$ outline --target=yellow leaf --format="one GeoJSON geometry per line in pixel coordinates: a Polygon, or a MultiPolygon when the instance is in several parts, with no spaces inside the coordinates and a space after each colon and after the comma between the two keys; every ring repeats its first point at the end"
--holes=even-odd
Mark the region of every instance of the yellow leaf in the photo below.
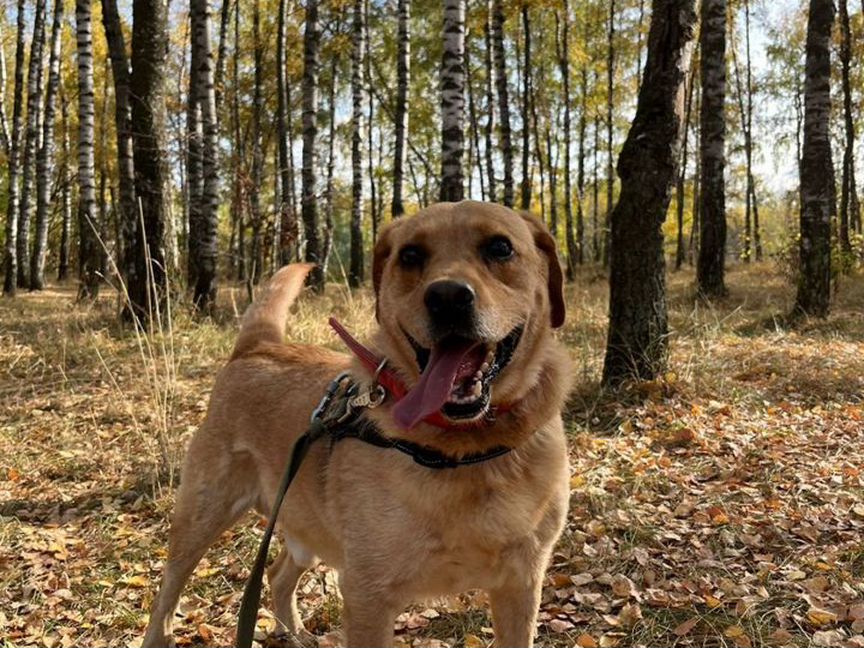
{"type": "Polygon", "coordinates": [[[837,615],[832,612],[813,607],[807,613],[807,618],[809,622],[815,626],[823,626],[835,623],[838,619],[837,615]]]}
{"type": "Polygon", "coordinates": [[[121,580],[121,583],[132,587],[136,587],[141,588],[149,586],[149,580],[145,576],[141,575],[134,575],[129,577],[128,577],[121,580]]]}
{"type": "Polygon", "coordinates": [[[578,475],[574,475],[570,480],[570,485],[571,489],[576,489],[580,488],[585,485],[586,481],[585,477],[580,474],[578,475]]]}
{"type": "Polygon", "coordinates": [[[708,607],[712,609],[719,607],[723,604],[721,600],[715,597],[710,595],[705,595],[705,602],[708,607]]]}
{"type": "Polygon", "coordinates": [[[464,644],[465,648],[485,648],[485,643],[482,639],[477,636],[473,634],[469,634],[464,636],[464,644]]]}

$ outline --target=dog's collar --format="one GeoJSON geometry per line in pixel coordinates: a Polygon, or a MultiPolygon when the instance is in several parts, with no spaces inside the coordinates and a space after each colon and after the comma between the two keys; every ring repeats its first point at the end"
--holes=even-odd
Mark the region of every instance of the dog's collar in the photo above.
{"type": "MultiPolygon", "coordinates": [[[[329,324],[365,369],[374,374],[378,383],[386,390],[394,401],[399,401],[405,396],[408,390],[404,383],[396,373],[386,365],[386,359],[378,357],[375,353],[355,339],[335,318],[331,316],[329,324]]],[[[513,409],[513,404],[503,403],[490,407],[486,416],[475,423],[459,425],[455,425],[438,411],[424,418],[423,422],[442,429],[469,429],[473,426],[485,426],[494,423],[496,415],[505,413],[513,409]]]]}

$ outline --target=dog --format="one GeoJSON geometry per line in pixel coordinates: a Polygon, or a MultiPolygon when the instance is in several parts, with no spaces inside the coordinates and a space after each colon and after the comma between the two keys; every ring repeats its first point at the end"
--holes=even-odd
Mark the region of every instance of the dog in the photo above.
{"type": "MultiPolygon", "coordinates": [[[[464,201],[436,204],[384,227],[374,248],[373,273],[378,328],[370,346],[387,361],[387,369],[405,383],[406,393],[396,403],[392,396],[363,414],[382,434],[456,460],[504,447],[510,452],[468,465],[434,471],[395,449],[381,448],[353,438],[330,444],[322,440],[313,444],[281,507],[277,527],[283,546],[268,572],[275,614],[285,631],[302,643],[314,637],[304,629],[296,604],[296,583],[305,570],[323,561],[337,570],[344,604],[344,634],[347,647],[380,647],[393,645],[395,617],[412,601],[473,589],[488,591],[497,646],[504,648],[533,646],[544,574],[565,521],[569,496],[569,467],[561,411],[570,386],[571,367],[566,350],[551,334],[565,319],[562,275],[553,238],[540,220],[495,204],[464,201]]],[[[348,369],[363,386],[375,383],[374,373],[348,355],[321,348],[284,343],[284,323],[312,265],[296,264],[277,271],[260,299],[246,312],[231,360],[218,375],[205,420],[188,447],[169,537],[169,554],[143,643],[145,647],[172,645],[172,620],[181,590],[209,545],[252,507],[266,516],[274,504],[277,488],[296,440],[306,431],[311,413],[334,376],[348,369]]]]}

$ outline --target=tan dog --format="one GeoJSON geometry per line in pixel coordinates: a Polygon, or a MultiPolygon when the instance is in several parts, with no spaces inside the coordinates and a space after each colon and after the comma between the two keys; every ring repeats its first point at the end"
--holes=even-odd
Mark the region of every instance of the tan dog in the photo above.
{"type": "MultiPolygon", "coordinates": [[[[396,405],[391,398],[368,414],[384,435],[402,438],[457,458],[506,445],[512,452],[474,465],[438,470],[423,467],[398,450],[380,448],[356,439],[315,442],[286,498],[277,524],[284,546],[268,573],[276,615],[289,632],[308,639],[297,610],[295,588],[302,573],[321,559],[339,571],[347,646],[370,648],[392,645],[394,618],[413,600],[478,588],[489,591],[497,646],[511,648],[532,646],[545,568],[565,520],[569,488],[568,462],[560,411],[570,385],[568,353],[550,335],[564,320],[561,273],[553,240],[540,221],[497,205],[468,202],[439,204],[384,228],[375,249],[373,269],[379,327],[372,346],[411,389],[396,405]],[[444,428],[427,423],[431,415],[448,422],[444,428]],[[502,406],[494,421],[489,413],[502,406]]],[[[351,365],[351,357],[319,348],[282,343],[288,308],[301,290],[309,265],[294,265],[277,272],[262,298],[247,312],[232,359],[218,376],[205,422],[190,444],[176,505],[162,585],[155,599],[144,646],[172,644],[172,618],[182,588],[207,548],[250,507],[268,513],[295,440],[306,431],[310,414],[330,381],[351,365]]],[[[356,365],[353,374],[367,384],[373,378],[356,365]]]]}

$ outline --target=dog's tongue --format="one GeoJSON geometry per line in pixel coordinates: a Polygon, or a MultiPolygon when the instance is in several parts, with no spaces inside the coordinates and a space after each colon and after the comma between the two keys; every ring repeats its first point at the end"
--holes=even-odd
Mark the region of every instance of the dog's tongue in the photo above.
{"type": "Polygon", "coordinates": [[[433,348],[428,363],[416,385],[393,407],[394,418],[398,425],[407,430],[429,415],[438,411],[447,401],[463,360],[478,343],[466,341],[447,345],[438,345],[433,348]]]}

